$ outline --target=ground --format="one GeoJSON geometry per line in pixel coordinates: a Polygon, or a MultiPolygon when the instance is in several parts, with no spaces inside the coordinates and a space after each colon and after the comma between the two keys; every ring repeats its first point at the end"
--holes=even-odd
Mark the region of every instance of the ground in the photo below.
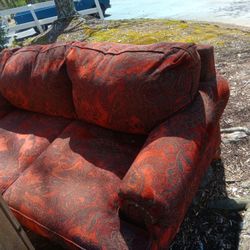
{"type": "MultiPolygon", "coordinates": [[[[66,24],[64,32],[60,32],[55,35],[49,31],[46,35],[26,40],[24,44],[44,43],[58,41],[84,40],[89,41],[108,41],[124,43],[146,44],[164,41],[176,41],[200,43],[213,45],[215,49],[216,66],[218,71],[229,80],[231,93],[230,99],[221,121],[221,127],[226,128],[240,126],[250,128],[250,83],[249,79],[250,71],[250,31],[239,28],[214,24],[167,20],[148,20],[142,19],[136,20],[110,21],[102,23],[91,18],[87,22],[73,20],[70,24],[66,24]]],[[[229,196],[234,197],[250,197],[250,191],[250,147],[249,136],[237,142],[222,141],[222,159],[212,164],[202,185],[188,213],[176,238],[171,247],[172,250],[183,249],[195,250],[212,249],[238,249],[239,244],[241,249],[247,250],[241,232],[244,219],[244,212],[207,208],[211,201],[229,196]]],[[[31,239],[37,249],[61,249],[42,239],[28,232],[31,239]]]]}

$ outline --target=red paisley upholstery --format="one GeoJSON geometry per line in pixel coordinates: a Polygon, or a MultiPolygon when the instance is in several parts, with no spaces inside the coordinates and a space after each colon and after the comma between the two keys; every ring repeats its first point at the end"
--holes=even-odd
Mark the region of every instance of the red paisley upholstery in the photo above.
{"type": "Polygon", "coordinates": [[[100,43],[88,44],[79,42],[73,44],[67,57],[67,70],[72,82],[74,104],[78,118],[111,129],[132,133],[147,133],[156,125],[178,110],[185,106],[192,101],[198,89],[200,68],[200,61],[194,45],[177,43],[169,44],[163,43],[143,46],[133,45],[126,45],[107,43],[100,43]]]}
{"type": "Polygon", "coordinates": [[[228,83],[215,72],[213,47],[179,43],[163,43],[145,46],[104,43],[91,44],[76,42],[71,44],[40,45],[11,50],[5,50],[0,53],[0,191],[15,215],[22,224],[39,234],[58,242],[71,249],[138,250],[150,249],[154,250],[167,249],[177,232],[205,171],[215,155],[220,143],[219,121],[228,99],[228,83]]]}
{"type": "Polygon", "coordinates": [[[198,45],[197,48],[197,50],[199,54],[201,62],[200,81],[208,81],[215,80],[216,78],[216,74],[214,56],[214,50],[212,46],[206,45],[198,45]]]}
{"type": "Polygon", "coordinates": [[[0,79],[0,92],[8,101],[16,107],[49,115],[62,116],[68,118],[74,118],[75,114],[72,99],[71,83],[67,75],[65,65],[65,55],[69,45],[63,44],[56,44],[58,45],[35,46],[25,47],[18,50],[9,58],[9,51],[5,51],[0,58],[0,62],[2,69],[0,79]]]}
{"type": "MultiPolygon", "coordinates": [[[[13,54],[15,52],[19,49],[17,48],[13,49],[7,49],[3,50],[0,54],[0,78],[3,71],[5,65],[7,61],[13,54]]],[[[11,111],[13,107],[12,106],[0,93],[0,118],[2,117],[11,111]]]]}
{"type": "Polygon", "coordinates": [[[41,234],[48,237],[53,237],[49,234],[54,234],[55,237],[61,237],[71,246],[75,246],[88,249],[127,249],[127,245],[120,232],[120,221],[118,215],[118,189],[120,184],[120,180],[124,175],[134,159],[143,142],[142,137],[113,133],[112,131],[79,122],[72,122],[63,132],[18,179],[4,194],[4,198],[17,216],[24,225],[31,228],[35,226],[35,230],[41,234]]]}
{"type": "Polygon", "coordinates": [[[219,119],[226,105],[229,96],[228,85],[226,81],[220,77],[216,81],[206,82],[200,83],[200,91],[193,104],[181,112],[172,117],[160,125],[151,132],[143,148],[130,168],[123,180],[119,194],[123,211],[133,220],[137,223],[145,224],[155,239],[153,249],[165,249],[171,242],[178,231],[179,227],[199,185],[201,179],[213,157],[220,143],[219,124],[219,119]],[[133,218],[135,213],[138,218],[133,218]]]}
{"type": "Polygon", "coordinates": [[[64,128],[68,123],[70,122],[62,118],[50,117],[34,113],[23,111],[13,111],[0,120],[0,193],[4,192],[19,176],[48,146],[64,128]]]}
{"type": "Polygon", "coordinates": [[[13,49],[3,49],[5,50],[1,51],[0,56],[0,75],[1,75],[4,69],[5,65],[8,60],[15,52],[19,50],[19,48],[15,48],[13,49]]]}

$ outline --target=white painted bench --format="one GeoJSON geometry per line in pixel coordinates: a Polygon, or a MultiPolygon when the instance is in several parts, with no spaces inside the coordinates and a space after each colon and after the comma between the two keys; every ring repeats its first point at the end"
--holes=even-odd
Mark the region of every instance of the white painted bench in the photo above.
{"type": "MultiPolygon", "coordinates": [[[[39,20],[36,15],[35,10],[41,8],[52,6],[56,6],[55,5],[54,1],[46,1],[48,2],[44,2],[35,4],[30,4],[26,6],[19,7],[0,11],[0,17],[1,17],[9,32],[13,32],[11,31],[17,32],[17,31],[31,28],[36,27],[41,32],[43,32],[43,25],[50,24],[57,19],[57,15],[49,18],[41,19],[39,20]],[[24,11],[30,11],[33,17],[34,21],[16,25],[17,24],[11,25],[9,24],[7,20],[9,16],[13,15],[17,13],[23,12],[24,11]]],[[[99,1],[100,0],[94,0],[96,7],[79,11],[79,14],[84,15],[86,15],[98,13],[100,17],[101,21],[102,19],[103,21],[104,17],[99,1]]]]}

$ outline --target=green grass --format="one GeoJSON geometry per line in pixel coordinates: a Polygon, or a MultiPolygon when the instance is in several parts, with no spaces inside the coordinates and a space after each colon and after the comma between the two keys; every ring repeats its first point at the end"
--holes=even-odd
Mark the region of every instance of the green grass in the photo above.
{"type": "MultiPolygon", "coordinates": [[[[140,19],[138,20],[130,20],[120,21],[119,24],[113,27],[97,31],[92,33],[88,40],[91,41],[104,41],[124,43],[141,44],[149,44],[159,42],[188,42],[208,44],[215,45],[224,45],[228,37],[243,35],[250,35],[239,30],[220,27],[217,25],[205,23],[200,23],[159,19],[140,19]]],[[[114,25],[115,24],[118,21],[114,21],[114,25]]]]}
{"type": "MultiPolygon", "coordinates": [[[[84,23],[80,25],[75,25],[80,22],[78,21],[70,23],[72,27],[77,26],[75,31],[60,34],[56,39],[58,41],[81,41],[83,40],[93,42],[101,42],[106,41],[111,42],[133,44],[149,44],[161,42],[189,42],[199,44],[207,44],[215,46],[225,46],[230,41],[237,39],[240,37],[250,41],[250,33],[234,28],[230,28],[213,24],[187,21],[183,21],[160,19],[133,19],[129,20],[108,21],[103,24],[98,22],[94,25],[88,25],[84,23]]],[[[24,44],[47,44],[47,36],[40,36],[42,37],[32,38],[25,41],[24,44]]]]}
{"type": "Polygon", "coordinates": [[[26,5],[30,3],[37,3],[47,1],[45,0],[31,0],[33,1],[25,0],[0,0],[0,7],[4,9],[13,8],[22,6],[26,5]]]}

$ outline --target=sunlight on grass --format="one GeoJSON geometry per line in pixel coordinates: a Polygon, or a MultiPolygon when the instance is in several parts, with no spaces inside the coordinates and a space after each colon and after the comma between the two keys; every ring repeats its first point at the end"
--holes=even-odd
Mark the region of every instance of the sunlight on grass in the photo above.
{"type": "MultiPolygon", "coordinates": [[[[242,31],[235,28],[230,28],[213,24],[187,21],[183,21],[160,19],[136,19],[98,22],[93,25],[89,25],[86,23],[79,24],[79,19],[75,20],[72,20],[71,27],[77,26],[76,31],[61,33],[55,40],[64,42],[75,41],[102,42],[104,41],[129,44],[149,44],[161,42],[187,42],[199,44],[207,44],[215,46],[226,46],[226,44],[242,37],[250,38],[250,33],[246,31],[242,31]]],[[[34,38],[30,38],[24,41],[23,45],[36,44],[44,44],[48,43],[48,38],[45,36],[39,36],[34,38]]]]}
{"type": "Polygon", "coordinates": [[[141,19],[137,20],[126,20],[118,22],[119,21],[112,21],[115,27],[109,28],[102,30],[93,31],[92,35],[88,39],[88,41],[99,41],[97,42],[105,41],[122,43],[141,44],[148,44],[160,42],[186,42],[203,43],[220,46],[223,46],[227,39],[226,40],[227,35],[236,35],[243,32],[239,30],[235,29],[222,28],[216,25],[203,23],[186,22],[182,21],[168,20],[163,20],[159,19],[155,20],[147,19],[141,19]]]}

